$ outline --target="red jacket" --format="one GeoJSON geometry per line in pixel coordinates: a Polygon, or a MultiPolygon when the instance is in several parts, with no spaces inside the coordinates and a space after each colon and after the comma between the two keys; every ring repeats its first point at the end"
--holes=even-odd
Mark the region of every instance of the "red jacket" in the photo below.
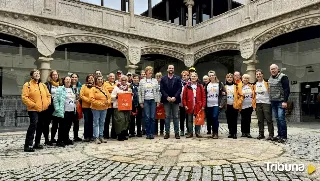
{"type": "Polygon", "coordinates": [[[206,104],[206,97],[205,93],[204,88],[201,84],[197,83],[196,95],[195,106],[193,105],[194,103],[194,96],[190,81],[188,84],[184,86],[183,90],[183,94],[182,101],[184,107],[186,106],[189,108],[186,111],[187,114],[191,114],[194,113],[195,115],[199,113],[202,108],[205,108],[206,104]]]}

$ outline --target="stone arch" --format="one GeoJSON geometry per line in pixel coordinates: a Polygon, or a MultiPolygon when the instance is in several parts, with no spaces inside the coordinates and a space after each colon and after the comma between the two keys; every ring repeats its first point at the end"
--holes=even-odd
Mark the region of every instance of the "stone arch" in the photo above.
{"type": "Polygon", "coordinates": [[[294,20],[290,20],[289,22],[283,23],[275,27],[273,27],[265,31],[258,35],[254,38],[254,47],[255,45],[254,53],[256,53],[261,46],[271,40],[281,35],[292,32],[296,30],[297,30],[313,26],[317,26],[320,25],[320,15],[319,14],[315,15],[306,17],[298,18],[294,20]]]}
{"type": "Polygon", "coordinates": [[[184,58],[185,54],[184,53],[177,50],[171,49],[173,48],[163,47],[142,47],[141,50],[141,55],[154,54],[159,54],[164,55],[175,58],[184,62],[184,58]]]}
{"type": "Polygon", "coordinates": [[[67,35],[62,35],[57,37],[56,40],[56,47],[57,47],[61,45],[75,43],[90,43],[103,45],[114,49],[120,52],[128,59],[128,46],[125,44],[115,39],[107,37],[97,35],[79,34],[69,34],[67,35]]]}
{"type": "Polygon", "coordinates": [[[29,42],[36,47],[37,47],[37,37],[36,33],[33,32],[27,29],[10,24],[6,23],[7,24],[1,23],[0,24],[0,33],[6,34],[9,35],[14,36],[21,39],[29,42]]]}
{"type": "Polygon", "coordinates": [[[225,43],[221,43],[207,46],[200,49],[195,52],[194,57],[195,63],[201,58],[209,54],[220,51],[227,50],[240,50],[240,47],[238,43],[236,42],[223,42],[225,43]]]}

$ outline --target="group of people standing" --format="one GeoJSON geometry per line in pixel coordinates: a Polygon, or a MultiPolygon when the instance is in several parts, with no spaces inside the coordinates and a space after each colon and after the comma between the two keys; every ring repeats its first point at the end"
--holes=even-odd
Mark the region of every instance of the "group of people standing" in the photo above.
{"type": "Polygon", "coordinates": [[[209,71],[207,75],[203,77],[203,83],[199,80],[198,75],[193,67],[181,73],[181,77],[174,74],[174,65],[168,65],[168,75],[163,76],[158,72],[153,79],[153,69],[150,65],[139,75],[130,73],[124,74],[120,70],[116,74],[110,73],[105,81],[99,69],[93,74],[89,74],[86,78],[86,83],[82,85],[78,80],[78,74],[72,74],[60,79],[57,71],[51,71],[46,83],[42,83],[40,79],[40,73],[37,69],[30,72],[31,80],[24,84],[22,92],[22,102],[27,105],[30,122],[23,151],[32,152],[36,149],[44,148],[40,143],[42,132],[45,138],[45,145],[55,145],[64,147],[82,139],[78,136],[79,126],[79,119],[84,118],[84,142],[93,141],[98,144],[105,143],[110,137],[123,141],[130,137],[146,135],[146,139],[153,139],[158,133],[158,124],[160,120],[160,134],[166,139],[170,138],[170,122],[173,121],[175,139],[180,139],[180,136],[193,137],[193,129],[196,137],[201,138],[200,125],[194,125],[194,118],[203,110],[206,114],[208,134],[212,135],[212,139],[218,139],[219,125],[219,114],[222,110],[226,111],[227,120],[229,131],[229,138],[237,139],[237,129],[238,113],[241,113],[241,137],[253,138],[250,134],[251,113],[256,110],[259,123],[259,139],[264,139],[264,120],[267,120],[269,135],[268,140],[283,142],[287,139],[285,115],[286,104],[290,93],[288,77],[279,71],[277,65],[272,64],[270,68],[271,75],[269,81],[265,81],[261,70],[256,71],[257,82],[253,84],[249,83],[250,76],[246,73],[241,77],[239,72],[227,74],[224,82],[220,81],[214,71],[209,71]],[[118,97],[123,93],[129,93],[132,97],[132,110],[118,110],[118,97]],[[165,119],[155,120],[156,111],[161,107],[165,108],[165,119]],[[278,123],[278,136],[274,138],[274,131],[271,110],[278,123]],[[73,140],[70,139],[69,134],[72,124],[74,135],[73,140]],[[49,139],[49,126],[52,122],[51,139],[49,139]],[[110,123],[112,123],[111,136],[109,132],[110,123]],[[54,139],[58,130],[58,140],[54,139]],[[33,146],[34,134],[36,134],[35,142],[33,146]]]}

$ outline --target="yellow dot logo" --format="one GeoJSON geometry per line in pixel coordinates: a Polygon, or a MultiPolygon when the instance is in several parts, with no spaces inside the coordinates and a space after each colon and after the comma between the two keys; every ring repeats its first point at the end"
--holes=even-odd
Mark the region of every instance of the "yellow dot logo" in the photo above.
{"type": "Polygon", "coordinates": [[[308,165],[308,166],[307,170],[309,175],[315,172],[316,170],[315,166],[311,165],[308,165]]]}

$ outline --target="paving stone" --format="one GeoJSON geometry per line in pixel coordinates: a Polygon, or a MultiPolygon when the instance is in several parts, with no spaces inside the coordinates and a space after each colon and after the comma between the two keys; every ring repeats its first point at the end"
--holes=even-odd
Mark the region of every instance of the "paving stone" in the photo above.
{"type": "Polygon", "coordinates": [[[221,175],[212,175],[212,179],[214,180],[218,180],[219,181],[223,180],[223,176],[221,175]]]}
{"type": "Polygon", "coordinates": [[[254,178],[255,177],[254,173],[245,173],[245,176],[248,178],[254,178]]]}

